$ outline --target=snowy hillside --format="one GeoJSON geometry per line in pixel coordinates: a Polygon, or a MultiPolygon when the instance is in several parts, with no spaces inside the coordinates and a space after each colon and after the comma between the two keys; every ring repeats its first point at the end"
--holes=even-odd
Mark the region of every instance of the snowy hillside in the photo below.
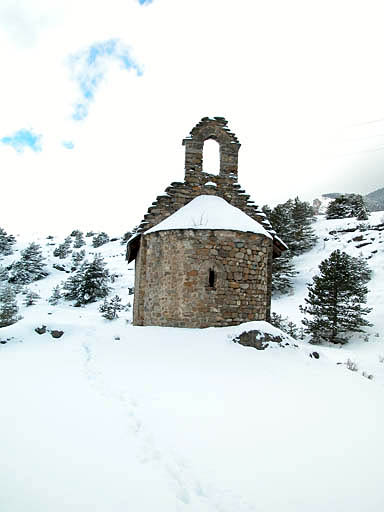
{"type": "Polygon", "coordinates": [[[344,359],[349,357],[358,363],[361,370],[374,375],[384,386],[384,365],[379,360],[384,353],[384,212],[372,212],[368,221],[358,221],[354,219],[333,219],[327,220],[323,217],[319,216],[314,226],[318,241],[317,245],[310,251],[293,259],[298,274],[294,280],[294,294],[272,300],[272,310],[289,318],[299,326],[303,317],[299,310],[299,304],[304,305],[304,299],[307,295],[307,285],[318,272],[318,267],[321,261],[328,257],[332,251],[339,249],[353,256],[363,255],[372,271],[372,277],[368,284],[367,305],[371,307],[373,311],[366,317],[374,326],[365,329],[365,333],[354,335],[348,344],[341,349],[339,346],[322,347],[329,357],[335,360],[340,360],[341,354],[344,359]]]}
{"type": "MultiPolygon", "coordinates": [[[[233,343],[233,338],[252,326],[272,333],[275,329],[260,321],[229,328],[187,329],[131,326],[131,308],[112,321],[102,318],[96,302],[80,308],[62,299],[55,307],[46,302],[53,288],[71,275],[71,254],[65,260],[53,256],[53,251],[63,239],[33,239],[43,247],[50,276],[27,286],[42,296],[34,306],[22,306],[23,294],[17,295],[23,320],[0,330],[0,358],[1,408],[0,431],[0,512],[13,512],[145,512],[154,511],[181,512],[270,512],[381,511],[384,500],[382,477],[384,414],[384,363],[378,357],[384,354],[384,322],[381,318],[384,301],[384,231],[330,233],[357,225],[353,219],[338,221],[319,220],[315,226],[320,240],[313,250],[295,259],[299,270],[294,295],[273,301],[273,310],[300,322],[299,304],[303,303],[306,287],[321,261],[335,248],[342,248],[354,255],[366,254],[374,271],[370,286],[369,303],[373,306],[369,342],[357,338],[342,348],[313,346],[301,341],[260,351],[233,343]],[[350,371],[345,364],[348,358],[356,362],[359,371],[350,371]],[[65,331],[61,338],[54,340],[49,331],[54,329],[65,331]],[[39,335],[34,328],[46,325],[47,333],[39,335]],[[374,375],[372,380],[363,377],[362,370],[374,375]],[[358,235],[366,240],[347,242],[358,235]],[[64,270],[53,269],[53,264],[64,266],[64,270]],[[316,350],[321,358],[309,357],[316,350]]],[[[117,239],[94,250],[86,237],[86,258],[100,252],[114,278],[112,295],[118,293],[124,304],[133,303],[127,289],[133,286],[133,268],[124,262],[124,248],[117,239]]],[[[4,267],[19,257],[17,252],[0,260],[4,267]]],[[[372,214],[369,223],[380,224],[384,212],[372,214]]],[[[33,238],[18,240],[17,249],[22,250],[33,238]]]]}

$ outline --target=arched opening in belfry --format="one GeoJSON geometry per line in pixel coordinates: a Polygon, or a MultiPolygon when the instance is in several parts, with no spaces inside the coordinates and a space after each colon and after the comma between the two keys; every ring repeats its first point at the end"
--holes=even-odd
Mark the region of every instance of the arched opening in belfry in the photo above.
{"type": "Polygon", "coordinates": [[[202,171],[211,174],[219,175],[220,171],[220,146],[214,139],[209,139],[204,142],[203,150],[203,154],[202,171]]]}

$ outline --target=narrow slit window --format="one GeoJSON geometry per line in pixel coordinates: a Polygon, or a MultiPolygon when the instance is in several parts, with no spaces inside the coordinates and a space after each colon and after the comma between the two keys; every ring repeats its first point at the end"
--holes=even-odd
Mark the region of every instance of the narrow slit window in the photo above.
{"type": "Polygon", "coordinates": [[[208,279],[209,283],[209,287],[214,288],[216,279],[215,271],[213,269],[209,269],[209,274],[208,279]]]}

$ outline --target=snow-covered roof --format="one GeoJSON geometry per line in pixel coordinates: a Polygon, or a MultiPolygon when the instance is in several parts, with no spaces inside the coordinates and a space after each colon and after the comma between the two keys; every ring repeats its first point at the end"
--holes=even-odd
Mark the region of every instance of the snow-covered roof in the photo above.
{"type": "Polygon", "coordinates": [[[263,226],[239,209],[231,205],[221,197],[210,195],[200,195],[186,205],[152,228],[146,231],[144,235],[158,231],[182,229],[202,229],[225,230],[231,230],[256,233],[272,238],[263,226]]]}
{"type": "Polygon", "coordinates": [[[273,233],[275,235],[274,238],[276,240],[280,242],[285,248],[286,249],[288,249],[288,247],[281,238],[277,236],[275,231],[273,230],[270,232],[273,233]]]}

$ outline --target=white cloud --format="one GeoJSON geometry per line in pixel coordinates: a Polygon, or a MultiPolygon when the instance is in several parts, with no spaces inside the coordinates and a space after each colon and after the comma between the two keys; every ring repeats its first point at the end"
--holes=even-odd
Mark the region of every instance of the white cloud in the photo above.
{"type": "Polygon", "coordinates": [[[128,229],[143,216],[147,207],[170,182],[183,179],[183,151],[181,141],[202,116],[223,115],[242,144],[239,156],[239,181],[258,203],[282,201],[297,194],[306,199],[331,190],[368,192],[384,184],[378,171],[382,157],[381,151],[355,156],[355,151],[376,148],[380,143],[383,124],[378,123],[365,140],[366,131],[358,126],[350,141],[345,130],[354,123],[384,117],[382,94],[384,78],[380,63],[384,37],[381,27],[381,6],[379,2],[313,1],[262,1],[196,0],[189,2],[174,0],[157,0],[143,7],[135,0],[110,0],[108,4],[86,0],[26,0],[16,3],[3,0],[0,9],[0,43],[2,63],[0,138],[27,126],[43,136],[43,150],[38,154],[17,155],[7,147],[0,147],[0,155],[7,193],[1,204],[2,222],[11,226],[34,225],[75,227],[82,224],[98,229],[128,229]],[[71,118],[79,93],[77,84],[71,76],[67,58],[95,44],[112,39],[118,40],[132,52],[132,57],[143,70],[143,75],[122,69],[118,62],[110,62],[85,120],[76,123],[71,118]],[[70,140],[75,147],[70,151],[61,144],[70,140]]]}
{"type": "Polygon", "coordinates": [[[123,44],[117,39],[110,39],[108,40],[95,43],[71,56],[68,61],[71,73],[79,88],[79,98],[74,106],[74,110],[72,114],[72,119],[77,120],[82,120],[87,117],[91,103],[94,101],[98,88],[108,72],[111,64],[117,61],[120,65],[120,69],[125,70],[135,70],[139,77],[142,73],[136,62],[132,59],[130,49],[123,44]]]}

